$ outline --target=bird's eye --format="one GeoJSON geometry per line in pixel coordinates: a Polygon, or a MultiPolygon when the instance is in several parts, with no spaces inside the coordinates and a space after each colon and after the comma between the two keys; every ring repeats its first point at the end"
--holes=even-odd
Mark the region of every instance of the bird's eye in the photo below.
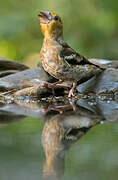
{"type": "Polygon", "coordinates": [[[55,15],[54,20],[58,21],[59,19],[57,15],[56,17],[55,15]]]}

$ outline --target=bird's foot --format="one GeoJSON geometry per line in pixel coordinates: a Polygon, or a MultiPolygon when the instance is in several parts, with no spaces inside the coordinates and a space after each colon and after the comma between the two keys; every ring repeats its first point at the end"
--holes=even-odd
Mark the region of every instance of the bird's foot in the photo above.
{"type": "Polygon", "coordinates": [[[49,87],[47,88],[51,88],[52,89],[53,99],[55,95],[55,91],[54,90],[57,84],[61,84],[63,82],[61,80],[53,83],[45,82],[43,83],[45,84],[49,87]]]}

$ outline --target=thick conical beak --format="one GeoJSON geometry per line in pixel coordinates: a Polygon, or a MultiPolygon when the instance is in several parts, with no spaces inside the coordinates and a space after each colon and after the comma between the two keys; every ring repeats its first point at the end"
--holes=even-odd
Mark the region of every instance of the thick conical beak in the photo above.
{"type": "Polygon", "coordinates": [[[47,24],[52,20],[52,17],[48,11],[40,11],[40,13],[38,15],[40,19],[40,23],[47,24]]]}

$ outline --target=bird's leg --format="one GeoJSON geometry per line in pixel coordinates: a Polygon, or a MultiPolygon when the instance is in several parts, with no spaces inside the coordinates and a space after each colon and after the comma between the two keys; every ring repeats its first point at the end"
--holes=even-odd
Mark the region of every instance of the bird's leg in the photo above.
{"type": "Polygon", "coordinates": [[[73,86],[70,90],[68,96],[70,98],[74,97],[74,91],[77,86],[77,82],[76,84],[74,81],[73,86]]]}
{"type": "Polygon", "coordinates": [[[73,111],[76,111],[77,107],[76,108],[75,100],[71,98],[70,97],[69,102],[72,107],[73,111]],[[73,100],[74,100],[74,101],[73,102],[73,100]]]}
{"type": "Polygon", "coordinates": [[[55,96],[55,91],[54,90],[57,84],[60,84],[64,81],[60,80],[58,81],[53,83],[45,82],[43,83],[46,84],[50,89],[51,87],[52,91],[53,97],[55,96]]]}

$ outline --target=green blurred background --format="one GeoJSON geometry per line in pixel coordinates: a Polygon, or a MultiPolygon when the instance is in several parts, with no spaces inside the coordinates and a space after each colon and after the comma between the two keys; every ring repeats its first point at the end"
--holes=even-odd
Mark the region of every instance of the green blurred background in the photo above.
{"type": "Polygon", "coordinates": [[[35,66],[39,60],[39,54],[42,43],[43,37],[40,31],[40,27],[39,22],[37,15],[40,10],[44,10],[53,11],[57,13],[62,17],[64,24],[64,31],[65,41],[69,43],[76,50],[87,57],[91,58],[118,59],[117,43],[118,39],[118,0],[62,0],[58,1],[52,0],[27,0],[23,1],[15,0],[0,0],[0,56],[4,56],[8,58],[20,61],[31,66],[35,66]]]}

